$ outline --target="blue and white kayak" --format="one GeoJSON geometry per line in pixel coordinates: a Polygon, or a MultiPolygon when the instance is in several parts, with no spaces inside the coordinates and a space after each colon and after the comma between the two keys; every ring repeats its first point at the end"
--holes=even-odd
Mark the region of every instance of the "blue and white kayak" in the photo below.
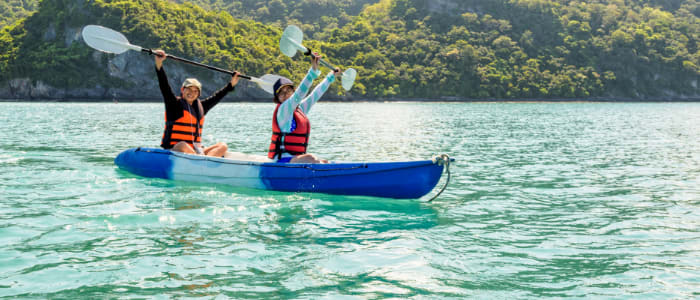
{"type": "Polygon", "coordinates": [[[437,184],[443,171],[444,164],[440,157],[430,160],[399,162],[371,162],[367,163],[345,162],[322,164],[307,164],[277,163],[263,156],[251,155],[239,153],[229,153],[223,158],[186,154],[157,148],[133,148],[124,151],[115,158],[115,163],[119,168],[140,176],[195,182],[223,184],[234,186],[268,190],[295,192],[314,192],[343,195],[359,195],[396,198],[418,198],[430,192],[437,184]]]}

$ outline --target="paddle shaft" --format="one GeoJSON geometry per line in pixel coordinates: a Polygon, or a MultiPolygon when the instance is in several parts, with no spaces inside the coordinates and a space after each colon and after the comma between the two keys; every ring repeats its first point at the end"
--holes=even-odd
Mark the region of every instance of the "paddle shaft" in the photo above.
{"type": "MultiPolygon", "coordinates": [[[[302,52],[306,56],[311,56],[315,58],[316,56],[312,51],[310,48],[306,47],[299,42],[301,41],[297,41],[290,37],[286,37],[287,40],[297,47],[298,50],[302,52]],[[306,50],[304,51],[301,50],[306,50]]],[[[320,59],[320,63],[326,67],[336,71],[340,69],[334,66],[322,59],[320,59]]],[[[284,35],[283,38],[285,38],[284,35]]]]}
{"type": "MultiPolygon", "coordinates": [[[[335,71],[339,70],[338,68],[334,66],[322,59],[320,59],[319,62],[326,67],[331,69],[335,71]]],[[[304,55],[309,56],[316,57],[316,55],[311,52],[313,51],[309,48],[305,47],[307,49],[305,53],[304,51],[304,55]]]]}
{"type": "MultiPolygon", "coordinates": [[[[303,33],[296,25],[289,25],[284,31],[280,40],[280,49],[283,54],[289,57],[294,57],[298,51],[307,56],[311,56],[314,60],[314,64],[320,63],[325,67],[327,67],[334,71],[334,73],[339,73],[340,71],[339,67],[334,66],[322,59],[309,48],[302,45],[303,33]]],[[[342,88],[347,91],[351,90],[358,72],[352,68],[347,68],[340,76],[342,88]]]]}
{"type": "MultiPolygon", "coordinates": [[[[229,74],[232,76],[236,73],[235,72],[204,64],[196,62],[175,56],[169,54],[165,54],[167,58],[186,63],[216,71],[229,74]]],[[[151,55],[157,55],[151,49],[143,48],[140,50],[151,55]]],[[[250,80],[252,79],[250,76],[244,75],[239,73],[238,77],[250,80]]]]}

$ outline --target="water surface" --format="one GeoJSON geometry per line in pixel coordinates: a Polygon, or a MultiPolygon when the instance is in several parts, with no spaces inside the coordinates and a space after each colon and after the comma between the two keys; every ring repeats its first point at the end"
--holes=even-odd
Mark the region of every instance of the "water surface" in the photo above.
{"type": "MultiPolygon", "coordinates": [[[[456,158],[449,187],[436,201],[427,204],[426,199],[407,200],[273,192],[136,177],[115,168],[113,158],[124,149],[141,146],[158,147],[163,128],[163,104],[3,103],[0,115],[4,121],[0,142],[0,297],[77,298],[173,296],[252,298],[537,298],[697,298],[700,288],[700,103],[322,103],[313,108],[310,152],[327,159],[353,161],[388,161],[425,159],[445,152],[456,158]]],[[[264,155],[270,139],[272,104],[221,103],[206,116],[204,144],[223,141],[234,151],[264,155]]]]}

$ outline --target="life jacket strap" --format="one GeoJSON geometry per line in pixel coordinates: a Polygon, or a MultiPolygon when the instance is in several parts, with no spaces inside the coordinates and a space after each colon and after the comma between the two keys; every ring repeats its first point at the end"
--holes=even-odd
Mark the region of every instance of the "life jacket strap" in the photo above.
{"type": "Polygon", "coordinates": [[[285,133],[281,132],[273,131],[273,135],[293,136],[296,137],[307,137],[310,135],[307,133],[308,134],[290,133],[285,133]]]}

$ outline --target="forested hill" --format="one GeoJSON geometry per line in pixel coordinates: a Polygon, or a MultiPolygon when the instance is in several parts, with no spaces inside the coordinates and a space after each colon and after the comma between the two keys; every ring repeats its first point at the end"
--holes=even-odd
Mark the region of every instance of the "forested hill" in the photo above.
{"type": "Polygon", "coordinates": [[[324,36],[335,44],[333,56],[351,59],[346,63],[356,66],[363,77],[364,93],[370,96],[431,97],[435,95],[474,98],[527,98],[620,97],[641,98],[698,96],[699,60],[698,44],[700,31],[698,16],[700,9],[697,1],[632,1],[508,0],[384,0],[368,8],[352,23],[324,36]]]}
{"type": "MultiPolygon", "coordinates": [[[[43,0],[36,13],[0,30],[0,98],[84,97],[159,98],[153,75],[152,57],[132,52],[116,56],[96,53],[82,43],[79,32],[83,25],[98,24],[121,31],[135,44],[155,48],[162,48],[174,54],[254,75],[277,73],[299,79],[309,64],[301,57],[288,58],[280,53],[277,42],[284,25],[296,22],[306,33],[305,43],[342,67],[355,67],[358,71],[357,85],[347,94],[334,85],[330,95],[350,99],[422,98],[437,99],[548,99],[556,98],[699,99],[700,55],[698,44],[700,33],[700,6],[696,0],[617,1],[523,0],[379,0],[373,1],[281,0],[249,1],[197,0],[179,4],[164,0],[43,0]]],[[[226,81],[225,76],[168,62],[166,67],[174,82],[191,75],[206,79],[205,89],[213,90],[226,81]]],[[[242,85],[235,95],[240,99],[267,96],[251,86],[242,85]]],[[[9,4],[30,2],[11,0],[9,4]]]]}
{"type": "Polygon", "coordinates": [[[39,0],[2,0],[0,3],[0,28],[1,28],[10,24],[29,15],[36,10],[39,0]]]}
{"type": "Polygon", "coordinates": [[[365,5],[376,3],[380,0],[252,0],[170,0],[179,3],[190,2],[209,10],[224,10],[236,18],[250,20],[255,20],[265,24],[283,28],[290,24],[298,25],[306,35],[312,37],[318,32],[343,26],[351,21],[353,16],[359,15],[365,5]]]}
{"type": "MultiPolygon", "coordinates": [[[[126,35],[132,44],[154,49],[161,48],[171,54],[220,67],[255,75],[273,73],[299,79],[308,67],[308,62],[298,59],[292,60],[277,50],[281,29],[254,22],[235,19],[227,13],[208,11],[188,3],[181,5],[159,0],[43,0],[34,14],[14,26],[9,26],[0,30],[0,77],[0,98],[105,98],[160,99],[160,94],[154,72],[153,57],[134,51],[129,51],[120,55],[104,54],[88,47],[82,40],[80,33],[83,25],[96,24],[115,29],[126,35]]],[[[177,87],[184,78],[195,76],[203,80],[205,93],[222,87],[229,79],[228,75],[186,65],[171,60],[166,62],[165,68],[170,76],[172,86],[177,87]]],[[[244,81],[232,96],[239,99],[270,98],[265,93],[244,81]]]]}

